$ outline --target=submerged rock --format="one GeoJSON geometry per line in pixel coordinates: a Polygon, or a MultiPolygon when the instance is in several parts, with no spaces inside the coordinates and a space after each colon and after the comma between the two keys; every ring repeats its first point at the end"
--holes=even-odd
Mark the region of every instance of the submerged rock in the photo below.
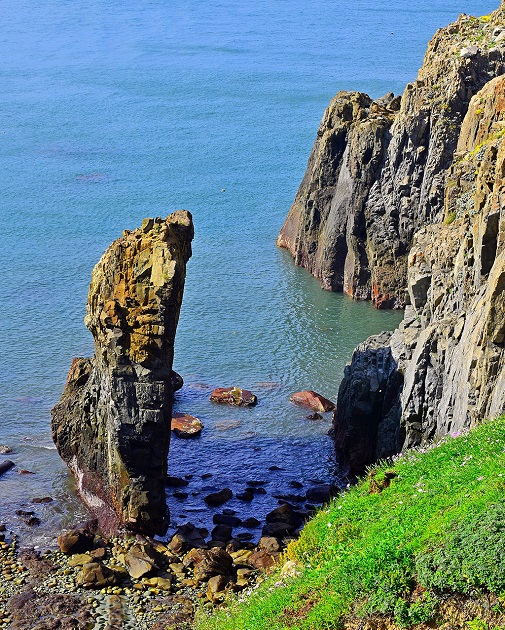
{"type": "MultiPolygon", "coordinates": [[[[308,407],[317,412],[327,412],[332,411],[335,407],[334,403],[317,393],[311,390],[305,390],[307,391],[297,392],[290,397],[290,401],[296,404],[308,407]]],[[[315,419],[321,418],[319,417],[310,418],[315,419]]]]}
{"type": "Polygon", "coordinates": [[[73,361],[62,397],[52,412],[52,434],[59,453],[75,475],[80,495],[99,520],[103,530],[110,531],[123,524],[130,529],[148,534],[164,534],[168,523],[165,494],[173,388],[172,379],[173,344],[182,300],[187,261],[191,255],[193,232],[191,214],[179,210],[165,219],[145,219],[139,229],[127,231],[109,247],[93,270],[85,321],[94,338],[95,354],[91,359],[78,358],[73,361]]]}

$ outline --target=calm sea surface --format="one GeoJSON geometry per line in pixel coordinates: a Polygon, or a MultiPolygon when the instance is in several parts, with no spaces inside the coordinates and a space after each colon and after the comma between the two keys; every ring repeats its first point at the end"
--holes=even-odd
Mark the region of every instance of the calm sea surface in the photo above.
{"type": "Polygon", "coordinates": [[[0,478],[0,518],[35,542],[50,544],[53,531],[86,514],[73,494],[73,482],[51,443],[49,410],[59,398],[72,357],[92,354],[92,338],[82,323],[91,270],[110,242],[148,216],[164,216],[181,207],[193,212],[196,233],[176,345],[175,367],[188,383],[178,396],[175,409],[197,415],[206,424],[202,438],[192,442],[173,439],[169,460],[171,475],[192,475],[188,501],[169,500],[174,522],[207,522],[202,509],[204,492],[228,485],[238,491],[250,479],[267,481],[268,493],[245,507],[229,502],[245,516],[262,516],[277,503],[271,494],[289,490],[289,480],[329,480],[337,468],[328,435],[330,416],[316,423],[287,401],[293,391],[310,387],[333,399],[354,346],[370,334],[395,327],[402,316],[321,291],[317,282],[275,246],[275,240],[303,174],[319,120],[331,97],[340,89],[357,89],[378,97],[388,91],[401,92],[407,81],[414,79],[430,35],[463,12],[480,15],[496,8],[497,0],[392,0],[386,4],[370,0],[261,0],[246,2],[228,0],[64,1],[3,0],[0,36],[0,265],[2,278],[0,308],[0,443],[12,446],[15,464],[36,474],[20,475],[15,469],[0,478]],[[261,402],[253,410],[217,407],[208,402],[210,388],[235,384],[253,389],[261,402]],[[32,506],[31,498],[49,495],[56,501],[34,510],[44,523],[29,534],[14,510],[32,506]],[[214,475],[203,483],[200,474],[214,475]],[[267,471],[274,464],[284,470],[267,471]]]}

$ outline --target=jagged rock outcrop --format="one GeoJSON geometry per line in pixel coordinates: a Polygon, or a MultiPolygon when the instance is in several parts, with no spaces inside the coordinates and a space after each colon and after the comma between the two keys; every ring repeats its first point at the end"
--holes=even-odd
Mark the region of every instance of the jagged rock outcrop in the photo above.
{"type": "Polygon", "coordinates": [[[445,190],[444,220],[440,223],[424,227],[416,233],[408,259],[408,302],[403,323],[393,334],[372,338],[357,348],[340,389],[337,410],[334,419],[337,450],[345,456],[353,471],[358,472],[374,460],[420,444],[450,432],[458,432],[505,411],[505,75],[491,80],[472,100],[462,125],[453,163],[449,170],[445,190]],[[361,413],[360,403],[365,400],[365,413],[361,413]]]}
{"type": "Polygon", "coordinates": [[[174,339],[182,300],[187,262],[191,255],[193,228],[191,215],[185,211],[177,211],[165,219],[145,219],[139,229],[127,231],[109,247],[93,270],[85,321],[94,338],[95,355],[92,359],[77,358],[73,360],[62,397],[52,411],[52,434],[59,453],[74,474],[80,495],[97,517],[104,530],[111,531],[120,525],[150,535],[164,533],[169,522],[164,495],[170,434],[173,379],[172,368],[174,339]]]}
{"type": "Polygon", "coordinates": [[[416,81],[408,85],[400,101],[391,94],[374,101],[364,94],[353,92],[339,92],[324,114],[304,177],[277,241],[279,246],[289,249],[297,264],[304,267],[320,280],[323,288],[346,293],[358,299],[371,299],[378,308],[404,307],[407,259],[414,234],[423,226],[439,219],[443,213],[445,179],[456,148],[460,128],[471,98],[491,79],[505,72],[505,38],[499,36],[505,20],[504,5],[490,16],[480,19],[462,15],[457,22],[437,32],[430,44],[416,81]]]}

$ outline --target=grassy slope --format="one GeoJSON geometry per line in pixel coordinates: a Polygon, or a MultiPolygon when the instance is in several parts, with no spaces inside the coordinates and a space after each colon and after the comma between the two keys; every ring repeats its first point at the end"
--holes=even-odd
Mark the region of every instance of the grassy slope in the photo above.
{"type": "Polygon", "coordinates": [[[505,416],[475,429],[467,435],[446,438],[442,443],[424,451],[413,451],[389,465],[379,466],[373,482],[368,478],[321,510],[306,526],[300,538],[288,547],[288,559],[297,561],[298,577],[282,577],[278,572],[260,585],[243,602],[231,601],[228,608],[208,617],[202,613],[197,619],[198,630],[264,630],[337,628],[347,615],[377,613],[395,615],[397,622],[407,626],[432,617],[443,591],[467,592],[474,588],[501,593],[505,588],[505,416]],[[388,487],[375,494],[370,494],[370,483],[381,483],[385,472],[392,470],[397,474],[388,487]]]}

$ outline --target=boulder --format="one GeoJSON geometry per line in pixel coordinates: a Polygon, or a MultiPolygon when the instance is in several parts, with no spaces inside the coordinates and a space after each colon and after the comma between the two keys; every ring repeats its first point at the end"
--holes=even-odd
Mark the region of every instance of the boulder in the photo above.
{"type": "Polygon", "coordinates": [[[218,548],[212,548],[211,550],[202,550],[202,559],[194,565],[194,571],[195,579],[200,580],[206,580],[215,575],[228,575],[232,571],[233,563],[232,557],[224,549],[218,548]]]}
{"type": "Polygon", "coordinates": [[[219,541],[227,543],[230,539],[232,535],[232,527],[227,525],[222,524],[218,524],[211,532],[211,539],[214,541],[219,541]]]}
{"type": "Polygon", "coordinates": [[[171,426],[172,431],[179,437],[184,439],[196,437],[200,435],[203,428],[202,422],[197,418],[188,414],[174,412],[172,415],[171,426]]]}
{"type": "Polygon", "coordinates": [[[262,569],[264,570],[270,568],[276,564],[278,557],[277,553],[277,557],[274,555],[269,553],[264,550],[259,550],[254,552],[248,557],[247,562],[248,565],[256,569],[262,569]]]}
{"type": "Polygon", "coordinates": [[[57,540],[60,550],[64,553],[70,555],[84,553],[94,548],[94,535],[90,532],[86,530],[72,530],[74,531],[67,532],[60,535],[57,540]]]}
{"type": "Polygon", "coordinates": [[[233,493],[230,488],[225,488],[221,490],[221,491],[207,495],[204,499],[206,504],[211,507],[216,507],[221,505],[229,500],[233,497],[233,493]]]}
{"type": "Polygon", "coordinates": [[[236,498],[242,501],[244,501],[251,502],[254,497],[254,493],[252,488],[248,487],[247,486],[242,493],[237,493],[236,498]]]}
{"type": "Polygon", "coordinates": [[[106,533],[114,532],[120,525],[147,535],[164,534],[168,524],[165,491],[173,393],[172,370],[174,340],[182,300],[187,262],[191,255],[193,228],[191,214],[181,210],[164,219],[144,219],[141,227],[131,232],[127,230],[107,250],[93,270],[87,304],[85,323],[93,335],[95,353],[92,359],[77,358],[73,361],[61,399],[52,411],[52,435],[58,451],[76,478],[79,494],[100,522],[101,529],[106,533]]]}
{"type": "Polygon", "coordinates": [[[242,523],[241,519],[235,516],[226,514],[213,514],[213,524],[219,524],[224,525],[232,527],[239,527],[242,523]]]}
{"type": "Polygon", "coordinates": [[[285,503],[272,511],[266,515],[266,524],[279,523],[285,524],[288,529],[292,530],[296,529],[302,525],[303,520],[289,504],[285,503]]]}
{"type": "Polygon", "coordinates": [[[90,589],[100,589],[117,584],[118,581],[115,572],[99,562],[90,562],[92,563],[85,564],[76,579],[77,585],[90,589]]]}
{"type": "Polygon", "coordinates": [[[317,504],[321,504],[329,501],[332,491],[332,486],[329,484],[321,484],[314,487],[308,489],[306,493],[306,500],[312,503],[317,504]]]}
{"type": "Polygon", "coordinates": [[[166,486],[169,487],[176,488],[185,487],[189,485],[189,481],[180,477],[172,476],[167,476],[166,482],[166,486]]]}
{"type": "Polygon", "coordinates": [[[242,527],[248,528],[248,529],[257,527],[260,525],[260,521],[254,517],[250,517],[241,522],[242,527]]]}
{"type": "Polygon", "coordinates": [[[296,392],[290,397],[290,401],[296,404],[308,407],[317,412],[328,412],[334,410],[335,406],[332,402],[321,395],[311,390],[305,390],[307,391],[296,392]]]}
{"type": "Polygon", "coordinates": [[[208,582],[207,594],[207,598],[213,603],[221,601],[226,586],[228,582],[228,579],[222,575],[217,575],[210,578],[208,582]]]}
{"type": "Polygon", "coordinates": [[[258,548],[267,552],[267,553],[271,553],[280,552],[282,548],[280,541],[276,538],[263,536],[259,541],[258,548]]]}
{"type": "Polygon", "coordinates": [[[174,393],[179,390],[183,387],[184,383],[182,376],[176,372],[172,370],[171,375],[171,380],[172,390],[174,393]]]}
{"type": "Polygon", "coordinates": [[[210,400],[217,403],[224,403],[239,406],[253,406],[257,404],[257,398],[251,391],[237,387],[231,387],[227,388],[217,388],[211,393],[210,400]]]}
{"type": "Polygon", "coordinates": [[[203,528],[199,528],[188,522],[186,525],[179,527],[169,543],[168,548],[175,553],[184,553],[193,548],[207,548],[205,538],[208,534],[207,530],[203,528]]]}

